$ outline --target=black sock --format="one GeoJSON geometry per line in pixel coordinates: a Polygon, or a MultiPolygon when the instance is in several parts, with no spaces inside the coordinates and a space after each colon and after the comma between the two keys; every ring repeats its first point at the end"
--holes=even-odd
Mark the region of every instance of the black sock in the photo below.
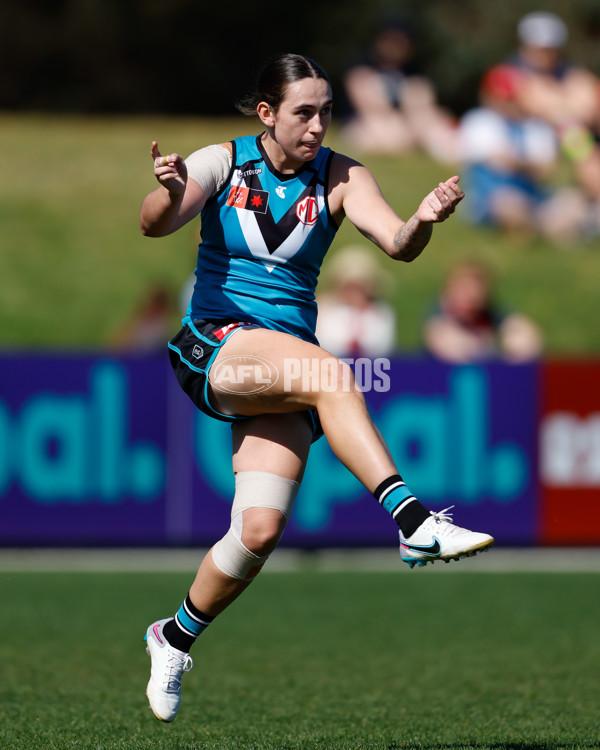
{"type": "Polygon", "coordinates": [[[375,497],[396,522],[405,538],[410,537],[423,522],[429,517],[430,513],[412,494],[400,475],[396,474],[383,481],[373,493],[375,497]]]}
{"type": "Polygon", "coordinates": [[[175,648],[188,653],[196,639],[206,628],[213,621],[214,617],[207,615],[196,608],[193,604],[188,594],[172,621],[166,623],[163,629],[163,633],[169,644],[175,648]]]}

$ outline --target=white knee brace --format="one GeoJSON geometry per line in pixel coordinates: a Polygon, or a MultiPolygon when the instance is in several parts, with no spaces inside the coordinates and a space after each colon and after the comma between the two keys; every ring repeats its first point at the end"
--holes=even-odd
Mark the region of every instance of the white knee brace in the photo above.
{"type": "Polygon", "coordinates": [[[268,472],[247,471],[236,473],[236,489],[231,514],[231,525],[227,533],[212,549],[212,557],[217,568],[230,577],[241,580],[252,580],[258,573],[270,555],[258,556],[251,551],[242,543],[243,520],[243,511],[252,508],[269,508],[279,510],[287,520],[291,513],[300,483],[268,472]]]}

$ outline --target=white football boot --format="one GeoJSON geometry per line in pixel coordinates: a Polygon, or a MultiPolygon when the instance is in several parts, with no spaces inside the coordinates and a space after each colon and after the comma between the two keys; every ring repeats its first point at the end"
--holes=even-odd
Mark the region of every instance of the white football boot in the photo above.
{"type": "Polygon", "coordinates": [[[181,696],[181,680],[183,673],[192,670],[193,662],[189,654],[173,647],[168,643],[163,634],[164,624],[174,618],[167,618],[153,623],[148,627],[145,638],[147,643],[146,652],[151,656],[151,675],[147,686],[146,693],[151,708],[155,716],[163,722],[170,722],[174,720],[178,712],[181,696]]]}
{"type": "Polygon", "coordinates": [[[452,524],[452,514],[448,513],[454,505],[439,512],[430,511],[430,517],[423,522],[410,537],[405,538],[400,530],[400,556],[412,569],[415,565],[424,566],[429,562],[433,563],[437,560],[449,561],[472,556],[481,551],[487,551],[494,543],[494,538],[487,534],[471,531],[452,524]]]}

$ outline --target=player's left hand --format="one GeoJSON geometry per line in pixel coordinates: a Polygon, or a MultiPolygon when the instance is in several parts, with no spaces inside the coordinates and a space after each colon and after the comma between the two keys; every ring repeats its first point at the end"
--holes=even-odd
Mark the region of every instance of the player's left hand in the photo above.
{"type": "Polygon", "coordinates": [[[459,180],[459,176],[454,176],[443,182],[439,183],[438,187],[436,188],[423,199],[416,214],[419,221],[437,223],[442,222],[448,218],[455,210],[456,206],[464,197],[465,193],[458,184],[459,180]]]}

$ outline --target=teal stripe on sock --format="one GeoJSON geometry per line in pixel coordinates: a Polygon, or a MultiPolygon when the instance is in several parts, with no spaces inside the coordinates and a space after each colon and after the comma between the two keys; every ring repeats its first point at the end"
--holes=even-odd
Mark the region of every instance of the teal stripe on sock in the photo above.
{"type": "Polygon", "coordinates": [[[392,491],[384,500],[382,504],[383,507],[391,516],[398,507],[405,500],[413,497],[413,494],[406,485],[402,485],[392,491]]]}
{"type": "Polygon", "coordinates": [[[197,637],[206,629],[207,625],[199,622],[191,618],[186,611],[182,604],[177,613],[177,618],[183,627],[197,637]]]}

